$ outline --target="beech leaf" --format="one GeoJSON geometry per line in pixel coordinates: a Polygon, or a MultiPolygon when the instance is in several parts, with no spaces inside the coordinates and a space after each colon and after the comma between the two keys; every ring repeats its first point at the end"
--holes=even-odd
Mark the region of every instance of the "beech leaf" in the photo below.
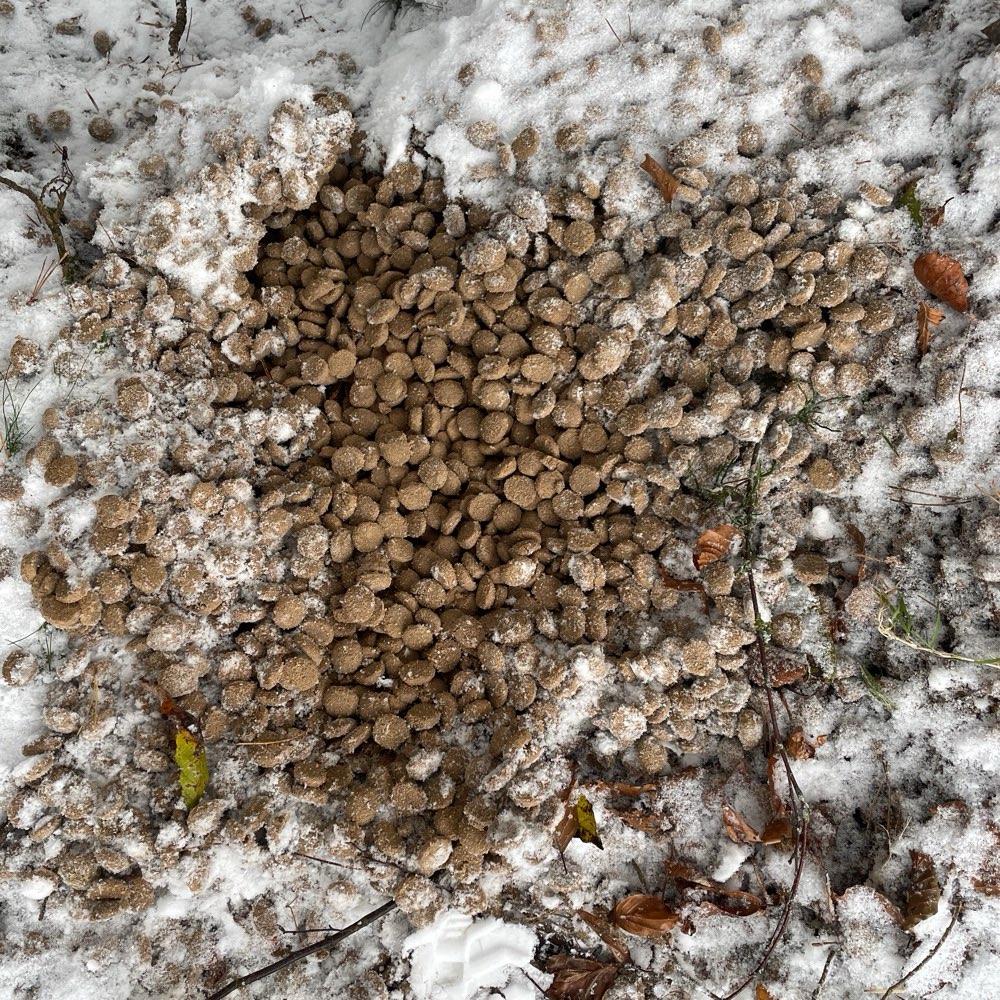
{"type": "Polygon", "coordinates": [[[629,957],[628,947],[621,940],[617,938],[610,924],[609,919],[603,909],[600,915],[583,909],[577,909],[577,914],[600,938],[609,949],[617,962],[625,962],[629,957]]]}
{"type": "Polygon", "coordinates": [[[918,352],[922,357],[929,350],[933,327],[939,324],[944,318],[944,313],[922,301],[918,306],[917,317],[918,332],[917,343],[918,352]]]}
{"type": "Polygon", "coordinates": [[[547,971],[556,977],[545,991],[545,995],[553,1000],[601,1000],[617,976],[620,966],[616,963],[604,963],[594,960],[565,955],[555,955],[548,959],[547,971]]]}
{"type": "Polygon", "coordinates": [[[805,736],[802,726],[794,726],[785,741],[786,752],[794,759],[803,760],[815,758],[815,749],[826,741],[825,735],[818,737],[815,744],[810,742],[805,736]]]}
{"type": "Polygon", "coordinates": [[[671,203],[680,185],[678,180],[665,168],[647,153],[640,167],[652,177],[667,205],[671,203]]]}
{"type": "Polygon", "coordinates": [[[624,897],[615,904],[610,914],[611,921],[627,933],[645,937],[659,937],[665,935],[676,925],[680,918],[679,913],[666,905],[660,897],[648,894],[636,893],[624,897]]]}
{"type": "Polygon", "coordinates": [[[918,257],[913,266],[914,273],[918,281],[933,295],[957,311],[964,313],[968,307],[968,282],[958,261],[952,257],[936,252],[931,252],[918,257]]]}
{"type": "Polygon", "coordinates": [[[911,867],[911,887],[906,900],[904,928],[909,929],[936,913],[939,907],[941,891],[933,859],[926,853],[910,849],[911,867]]]}
{"type": "Polygon", "coordinates": [[[667,875],[677,884],[681,897],[685,902],[697,904],[727,916],[747,917],[767,908],[766,900],[753,894],[728,887],[706,876],[687,865],[677,862],[668,862],[665,866],[667,875]]]}
{"type": "Polygon", "coordinates": [[[761,834],[761,842],[768,846],[789,844],[792,834],[792,825],[786,816],[780,816],[768,822],[761,834]]]}
{"type": "Polygon", "coordinates": [[[574,808],[568,804],[553,834],[553,843],[556,849],[560,854],[564,853],[570,842],[579,830],[574,808]]]}
{"type": "Polygon", "coordinates": [[[723,802],[722,811],[722,820],[724,829],[727,835],[734,843],[742,844],[761,843],[760,835],[737,811],[727,804],[723,802]]]}

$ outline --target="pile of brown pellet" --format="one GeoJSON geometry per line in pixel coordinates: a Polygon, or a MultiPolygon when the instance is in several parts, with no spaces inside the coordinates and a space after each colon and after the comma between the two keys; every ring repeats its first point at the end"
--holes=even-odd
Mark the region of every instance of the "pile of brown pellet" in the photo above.
{"type": "MultiPolygon", "coordinates": [[[[697,141],[678,147],[679,201],[638,226],[613,210],[631,173],[612,169],[613,196],[596,187],[513,192],[507,212],[449,203],[440,180],[403,161],[380,177],[338,161],[329,170],[310,209],[288,207],[279,172],[260,169],[257,199],[244,208],[268,228],[253,270],[231,285],[241,304],[222,310],[146,271],[111,259],[67,340],[91,345],[111,330],[132,361],[108,406],[52,412],[27,460],[66,495],[48,514],[57,540],[25,557],[21,569],[47,622],[75,637],[44,717],[55,737],[41,751],[64,775],[69,742],[108,733],[116,713],[98,693],[124,656],[198,718],[214,763],[236,756],[278,774],[274,789],[328,810],[360,842],[429,874],[444,866],[470,879],[516,835],[498,814],[534,822],[568,772],[538,760],[572,732],[599,731],[596,747],[651,775],[663,771],[671,752],[699,748],[710,734],[756,745],[761,727],[744,671],[753,632],[726,561],[704,570],[711,615],[676,580],[694,578],[690,547],[698,532],[725,518],[700,487],[757,445],[783,488],[769,502],[765,582],[774,598],[825,579],[825,560],[796,551],[804,495],[835,490],[851,456],[812,456],[815,440],[793,417],[810,393],[854,396],[868,384],[865,341],[893,324],[894,310],[876,287],[888,264],[882,251],[833,239],[840,199],[739,174],[713,190],[697,141]],[[85,503],[91,518],[67,517],[60,537],[60,505],[85,503]]],[[[177,809],[164,729],[151,722],[135,729],[134,768],[159,776],[149,804],[154,817],[177,809]]],[[[214,787],[188,826],[246,838],[263,822],[233,788],[214,787]]],[[[59,782],[28,779],[14,820],[59,836],[59,782]]],[[[773,640],[793,650],[803,638],[799,615],[785,611],[774,618],[773,640]]],[[[9,683],[25,683],[35,668],[20,650],[3,667],[9,683]]]]}

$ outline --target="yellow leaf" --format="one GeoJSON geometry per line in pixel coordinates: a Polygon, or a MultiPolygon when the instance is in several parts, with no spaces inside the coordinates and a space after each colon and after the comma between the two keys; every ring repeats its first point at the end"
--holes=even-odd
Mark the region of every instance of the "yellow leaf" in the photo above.
{"type": "Polygon", "coordinates": [[[578,827],[577,837],[585,843],[593,843],[597,848],[604,850],[597,828],[596,820],[591,803],[582,793],[578,798],[575,808],[575,816],[578,827]]]}
{"type": "Polygon", "coordinates": [[[178,729],[175,738],[175,749],[174,760],[179,769],[179,781],[182,795],[186,808],[190,810],[198,801],[204,792],[207,785],[208,777],[207,757],[203,746],[197,738],[185,729],[178,729]]]}

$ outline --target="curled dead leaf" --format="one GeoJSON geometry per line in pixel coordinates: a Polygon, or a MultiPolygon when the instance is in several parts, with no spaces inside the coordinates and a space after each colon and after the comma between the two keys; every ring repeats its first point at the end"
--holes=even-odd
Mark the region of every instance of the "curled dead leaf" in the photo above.
{"type": "Polygon", "coordinates": [[[647,172],[652,178],[668,206],[671,203],[680,185],[678,180],[665,168],[647,153],[644,159],[640,165],[641,169],[647,172]]]}
{"type": "Polygon", "coordinates": [[[594,960],[565,955],[556,955],[549,958],[546,968],[548,972],[554,975],[553,981],[545,991],[545,995],[553,1000],[601,1000],[617,976],[620,967],[619,963],[605,963],[594,960]]]}
{"type": "Polygon", "coordinates": [[[668,861],[665,866],[667,876],[676,883],[682,900],[686,903],[693,903],[723,915],[737,917],[748,917],[767,908],[766,900],[753,894],[728,887],[704,875],[693,868],[680,862],[668,861]]]}
{"type": "Polygon", "coordinates": [[[793,684],[807,675],[810,668],[808,663],[787,655],[780,655],[773,646],[767,656],[767,675],[765,676],[759,656],[754,649],[747,668],[750,681],[756,685],[765,685],[773,689],[793,684]]]}
{"type": "Polygon", "coordinates": [[[911,886],[906,900],[904,928],[909,929],[936,913],[939,907],[941,891],[933,859],[926,853],[910,849],[911,869],[911,886]]]}
{"type": "Polygon", "coordinates": [[[854,885],[846,888],[843,893],[839,894],[834,893],[832,897],[838,903],[843,900],[858,898],[874,904],[880,908],[891,922],[902,928],[904,924],[904,918],[898,907],[887,898],[872,887],[864,885],[854,885]]]}
{"type": "Polygon", "coordinates": [[[919,256],[912,267],[918,281],[933,295],[959,312],[965,312],[968,307],[968,282],[958,261],[950,256],[935,252],[919,256]]]}
{"type": "Polygon", "coordinates": [[[984,895],[991,896],[1000,896],[1000,881],[992,880],[986,880],[974,877],[971,882],[974,889],[984,895]]]}
{"type": "Polygon", "coordinates": [[[658,787],[656,783],[647,783],[639,785],[625,782],[602,779],[597,779],[589,784],[598,790],[619,795],[634,797],[656,791],[658,787]]]}
{"type": "Polygon", "coordinates": [[[567,804],[565,811],[556,828],[553,835],[553,843],[556,849],[560,854],[564,853],[569,844],[579,829],[573,806],[567,804]]]}
{"type": "Polygon", "coordinates": [[[741,534],[736,526],[729,524],[724,524],[714,528],[708,529],[699,536],[694,547],[693,561],[696,569],[700,571],[707,565],[719,561],[728,555],[735,539],[740,538],[741,534]]]}
{"type": "Polygon", "coordinates": [[[848,523],[845,526],[848,535],[851,539],[855,546],[858,568],[856,573],[853,578],[854,582],[857,583],[864,579],[866,571],[866,539],[863,533],[854,524],[848,523]]]}
{"type": "Polygon", "coordinates": [[[918,352],[922,357],[929,350],[933,327],[939,324],[944,318],[944,313],[940,310],[930,306],[924,302],[918,304],[917,321],[918,329],[917,344],[918,352]]]}
{"type": "Polygon", "coordinates": [[[676,925],[680,918],[679,913],[666,905],[660,897],[641,893],[625,896],[615,904],[610,914],[611,921],[627,933],[645,937],[659,937],[665,935],[676,925]]]}
{"type": "Polygon", "coordinates": [[[624,942],[619,939],[612,928],[606,911],[595,913],[582,909],[577,909],[577,914],[600,938],[609,949],[617,962],[625,962],[629,957],[628,949],[624,942]]]}
{"type": "Polygon", "coordinates": [[[928,215],[927,221],[929,226],[934,227],[940,226],[944,219],[947,204],[953,199],[949,198],[941,205],[931,210],[928,215]]]}
{"type": "Polygon", "coordinates": [[[811,759],[815,757],[816,748],[822,745],[826,740],[825,736],[818,737],[815,743],[811,743],[805,736],[802,726],[794,726],[785,741],[785,748],[790,757],[799,760],[811,759]]]}
{"type": "Polygon", "coordinates": [[[761,836],[738,812],[726,803],[722,805],[722,819],[724,831],[733,842],[739,844],[761,843],[761,836]]]}
{"type": "Polygon", "coordinates": [[[793,829],[791,823],[786,816],[780,816],[768,822],[761,834],[761,843],[768,846],[780,845],[790,850],[793,829]]]}
{"type": "Polygon", "coordinates": [[[700,593],[706,616],[710,610],[709,599],[703,582],[699,580],[688,580],[675,578],[668,575],[662,565],[658,567],[661,580],[669,589],[680,591],[690,591],[700,593]]]}

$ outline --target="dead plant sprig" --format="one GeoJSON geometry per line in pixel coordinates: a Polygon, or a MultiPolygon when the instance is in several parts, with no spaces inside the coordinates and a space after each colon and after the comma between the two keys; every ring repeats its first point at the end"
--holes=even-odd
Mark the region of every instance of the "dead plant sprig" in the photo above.
{"type": "Polygon", "coordinates": [[[25,302],[30,305],[37,301],[42,290],[57,268],[65,262],[66,254],[63,257],[51,262],[47,257],[40,267],[39,272],[35,280],[32,290],[25,302]]]}
{"type": "MultiPolygon", "coordinates": [[[[793,820],[794,843],[791,861],[794,866],[792,880],[778,920],[761,956],[745,979],[730,992],[717,1000],[732,1000],[751,984],[773,955],[787,927],[804,870],[808,844],[809,806],[796,780],[784,743],[780,740],[774,694],[770,681],[770,670],[765,638],[761,629],[755,629],[755,640],[763,678],[763,687],[767,711],[766,720],[768,728],[767,742],[769,751],[777,754],[782,765],[790,794],[793,820]]],[[[762,620],[753,568],[747,567],[745,575],[756,622],[762,620]]]]}
{"type": "Polygon", "coordinates": [[[879,592],[880,605],[876,619],[876,625],[880,634],[895,643],[915,651],[930,654],[941,659],[981,666],[1000,667],[1000,657],[990,658],[969,657],[937,648],[943,625],[939,608],[935,605],[935,617],[929,633],[917,631],[913,618],[901,594],[893,600],[889,593],[879,592]]]}
{"type": "Polygon", "coordinates": [[[769,760],[776,756],[780,762],[786,781],[791,805],[793,840],[791,863],[793,867],[792,879],[778,919],[760,957],[746,977],[730,992],[716,1000],[732,1000],[751,984],[772,957],[786,930],[804,871],[809,841],[810,807],[795,777],[790,758],[780,734],[768,647],[769,631],[761,610],[753,566],[759,556],[759,513],[765,482],[777,469],[776,461],[765,464],[759,461],[759,443],[751,454],[746,477],[735,483],[727,482],[732,463],[723,474],[725,490],[723,502],[734,501],[736,508],[734,520],[742,532],[745,542],[744,556],[740,571],[746,582],[752,608],[756,649],[760,665],[765,706],[766,739],[765,746],[769,760]]]}
{"type": "Polygon", "coordinates": [[[63,274],[64,281],[68,283],[72,281],[75,273],[75,260],[67,248],[61,225],[65,200],[75,178],[69,166],[67,147],[56,147],[61,159],[59,172],[42,185],[37,193],[0,174],[0,184],[25,196],[32,204],[40,219],[48,229],[57,251],[63,274]]]}

